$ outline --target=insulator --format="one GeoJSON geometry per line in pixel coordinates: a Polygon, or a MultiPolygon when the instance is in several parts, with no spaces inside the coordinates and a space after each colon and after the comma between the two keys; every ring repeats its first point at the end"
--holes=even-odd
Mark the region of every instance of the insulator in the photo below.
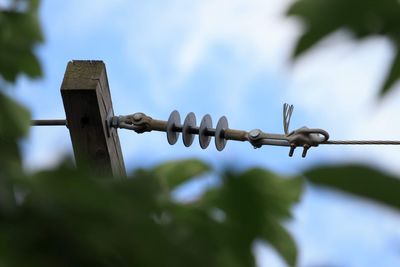
{"type": "Polygon", "coordinates": [[[216,127],[215,138],[215,144],[218,151],[222,151],[225,148],[227,140],[225,138],[225,132],[228,128],[228,122],[226,117],[224,116],[219,119],[219,120],[216,127]]]}
{"type": "Polygon", "coordinates": [[[194,113],[192,112],[190,112],[186,117],[184,122],[182,130],[183,142],[186,147],[188,147],[192,144],[194,139],[194,134],[190,132],[192,128],[196,127],[196,118],[194,113]]]}
{"type": "Polygon", "coordinates": [[[199,142],[202,149],[206,149],[208,146],[210,142],[211,138],[211,136],[207,135],[207,133],[208,129],[212,128],[212,119],[210,115],[208,114],[206,114],[202,119],[199,130],[199,142]]]}
{"type": "Polygon", "coordinates": [[[170,115],[168,120],[166,130],[168,142],[170,145],[174,145],[177,141],[179,136],[179,132],[175,130],[177,129],[176,128],[181,126],[181,124],[180,115],[178,111],[174,110],[170,115]]]}

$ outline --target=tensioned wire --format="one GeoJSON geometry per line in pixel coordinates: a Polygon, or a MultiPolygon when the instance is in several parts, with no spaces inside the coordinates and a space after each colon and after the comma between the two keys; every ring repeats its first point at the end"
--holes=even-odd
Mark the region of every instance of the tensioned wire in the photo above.
{"type": "MultiPolygon", "coordinates": [[[[400,145],[400,141],[396,140],[328,140],[319,144],[323,145],[400,145]]],[[[66,120],[32,120],[32,126],[57,126],[66,125],[66,120]]],[[[290,118],[290,114],[288,117],[290,118]]]]}
{"type": "Polygon", "coordinates": [[[322,143],[320,144],[335,145],[400,145],[400,141],[392,140],[329,140],[322,143]]]}

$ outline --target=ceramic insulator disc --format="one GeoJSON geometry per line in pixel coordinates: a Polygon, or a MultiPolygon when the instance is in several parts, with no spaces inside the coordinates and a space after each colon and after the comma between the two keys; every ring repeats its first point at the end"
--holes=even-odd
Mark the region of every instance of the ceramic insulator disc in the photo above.
{"type": "Polygon", "coordinates": [[[225,147],[227,140],[226,140],[224,135],[224,131],[228,129],[228,122],[226,117],[224,116],[220,118],[217,125],[215,135],[215,144],[218,151],[222,151],[225,147]]]}
{"type": "Polygon", "coordinates": [[[170,115],[167,124],[167,132],[166,130],[168,142],[170,145],[174,145],[176,143],[179,136],[179,132],[176,131],[176,127],[181,125],[180,115],[178,111],[174,110],[170,115]]]}
{"type": "Polygon", "coordinates": [[[190,133],[190,129],[196,126],[196,118],[194,113],[192,112],[190,112],[186,117],[183,125],[182,132],[183,138],[183,142],[186,147],[189,147],[193,142],[194,138],[194,134],[190,133]]]}
{"type": "Polygon", "coordinates": [[[208,114],[202,118],[202,119],[199,130],[199,142],[202,149],[206,149],[208,146],[210,142],[211,138],[211,136],[207,136],[206,133],[207,129],[213,128],[212,127],[212,119],[210,115],[208,114]]]}

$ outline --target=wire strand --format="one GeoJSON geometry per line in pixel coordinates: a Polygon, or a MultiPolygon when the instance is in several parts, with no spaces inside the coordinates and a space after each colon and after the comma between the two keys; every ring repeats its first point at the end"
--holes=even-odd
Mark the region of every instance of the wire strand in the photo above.
{"type": "Polygon", "coordinates": [[[400,141],[390,140],[329,140],[320,144],[335,145],[400,145],[400,141]]]}
{"type": "Polygon", "coordinates": [[[67,121],[66,120],[58,119],[52,119],[50,120],[31,120],[31,125],[34,126],[65,126],[67,125],[67,121]]]}

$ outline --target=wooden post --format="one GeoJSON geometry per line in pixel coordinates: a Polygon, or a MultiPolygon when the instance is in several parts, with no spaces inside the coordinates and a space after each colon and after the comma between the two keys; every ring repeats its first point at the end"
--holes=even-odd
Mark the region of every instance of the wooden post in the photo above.
{"type": "Polygon", "coordinates": [[[61,87],[61,92],[66,114],[67,125],[69,129],[73,147],[77,167],[84,166],[89,166],[97,173],[104,175],[112,175],[116,177],[125,177],[126,175],[118,134],[116,129],[110,129],[107,124],[107,120],[114,115],[111,97],[108,82],[105,65],[102,61],[80,61],[69,61],[61,87]]]}

